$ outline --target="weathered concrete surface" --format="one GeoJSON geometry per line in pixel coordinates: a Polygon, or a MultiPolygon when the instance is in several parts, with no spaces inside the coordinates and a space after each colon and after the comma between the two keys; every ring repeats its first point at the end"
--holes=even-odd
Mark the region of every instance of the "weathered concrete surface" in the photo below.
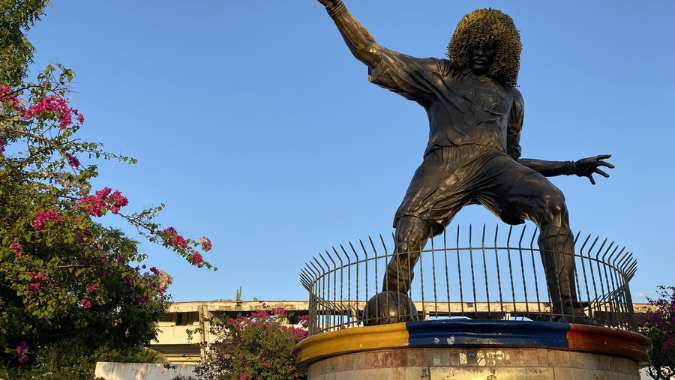
{"type": "Polygon", "coordinates": [[[196,366],[192,365],[175,365],[168,369],[162,364],[144,363],[124,363],[102,362],[97,362],[95,372],[95,377],[102,377],[108,380],[170,380],[178,376],[194,376],[194,370],[196,366]]]}
{"type": "Polygon", "coordinates": [[[626,358],[580,352],[539,348],[511,348],[489,349],[463,348],[404,348],[353,353],[321,360],[311,365],[308,370],[309,380],[354,380],[358,379],[435,380],[608,380],[640,380],[636,362],[626,358]]]}

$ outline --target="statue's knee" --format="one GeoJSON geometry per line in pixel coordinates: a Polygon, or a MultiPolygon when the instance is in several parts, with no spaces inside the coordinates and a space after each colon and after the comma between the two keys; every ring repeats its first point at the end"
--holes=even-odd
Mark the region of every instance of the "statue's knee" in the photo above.
{"type": "Polygon", "coordinates": [[[542,224],[547,224],[551,223],[558,224],[562,221],[567,219],[567,209],[565,199],[562,193],[557,188],[556,191],[552,191],[544,196],[544,201],[541,219],[542,224]]]}
{"type": "Polygon", "coordinates": [[[399,253],[408,253],[409,251],[409,245],[407,241],[402,241],[404,242],[398,242],[396,245],[396,252],[399,253]]]}

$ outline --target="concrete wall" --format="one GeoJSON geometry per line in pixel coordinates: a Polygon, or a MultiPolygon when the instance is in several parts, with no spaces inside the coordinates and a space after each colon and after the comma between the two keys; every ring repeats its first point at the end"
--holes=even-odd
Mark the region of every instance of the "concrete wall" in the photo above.
{"type": "Polygon", "coordinates": [[[195,365],[175,365],[169,369],[165,368],[163,364],[145,363],[125,363],[99,362],[96,364],[95,377],[102,377],[108,380],[171,380],[177,376],[194,376],[195,365]]]}

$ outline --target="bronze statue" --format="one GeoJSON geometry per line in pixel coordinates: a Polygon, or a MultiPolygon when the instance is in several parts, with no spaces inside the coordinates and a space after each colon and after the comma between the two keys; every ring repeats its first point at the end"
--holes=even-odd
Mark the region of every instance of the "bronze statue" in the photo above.
{"type": "Polygon", "coordinates": [[[573,161],[547,161],[521,158],[520,136],[524,113],[522,95],[516,88],[522,48],[519,33],[508,15],[493,9],[479,9],[467,15],[459,22],[448,47],[448,59],[411,57],[388,49],[376,43],[373,37],[349,12],[341,0],[318,0],[327,10],[354,56],[368,67],[370,81],[418,103],[427,110],[430,129],[429,140],[422,163],[415,173],[394,219],[396,253],[387,266],[383,289],[407,293],[413,277],[413,269],[429,237],[441,233],[463,206],[480,203],[508,224],[521,224],[526,219],[535,223],[541,230],[538,241],[544,264],[554,314],[560,315],[559,322],[592,323],[583,313],[577,300],[574,276],[574,243],[563,193],[544,177],[573,174],[586,177],[594,184],[593,173],[609,177],[599,166],[614,168],[606,160],[611,155],[604,155],[573,161]]]}

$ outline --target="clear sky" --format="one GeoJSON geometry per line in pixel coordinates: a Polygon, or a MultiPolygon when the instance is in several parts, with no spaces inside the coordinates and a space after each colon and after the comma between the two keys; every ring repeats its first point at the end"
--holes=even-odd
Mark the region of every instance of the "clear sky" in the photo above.
{"type": "MultiPolygon", "coordinates": [[[[367,69],[351,55],[322,6],[315,0],[271,1],[129,1],[56,0],[45,16],[28,34],[37,49],[36,69],[58,61],[78,73],[71,104],[86,116],[82,137],[105,143],[108,150],[138,158],[138,165],[102,163],[94,188],[109,186],[129,197],[131,212],[159,202],[168,205],[159,221],[190,237],[210,236],[215,248],[204,257],[219,267],[218,273],[196,269],[163,247],[144,242],[141,249],[151,256],[147,264],[159,266],[175,277],[171,290],[176,301],[230,299],[241,285],[244,299],[304,300],[309,297],[298,281],[299,271],[310,257],[332,246],[379,234],[391,234],[393,217],[426,145],[429,130],[426,114],[419,105],[367,82],[367,69]]],[[[383,46],[417,57],[443,57],[457,21],[475,8],[494,7],[511,15],[521,32],[523,46],[519,84],[525,100],[525,122],[521,142],[524,157],[566,161],[610,152],[616,168],[592,186],[586,178],[560,177],[551,179],[566,195],[573,230],[607,237],[634,252],[640,267],[631,285],[635,302],[660,285],[675,285],[673,171],[672,155],[675,101],[674,1],[556,1],[345,0],[347,6],[383,46]]],[[[498,220],[480,206],[470,206],[461,211],[451,225],[496,225],[498,220]]]]}

